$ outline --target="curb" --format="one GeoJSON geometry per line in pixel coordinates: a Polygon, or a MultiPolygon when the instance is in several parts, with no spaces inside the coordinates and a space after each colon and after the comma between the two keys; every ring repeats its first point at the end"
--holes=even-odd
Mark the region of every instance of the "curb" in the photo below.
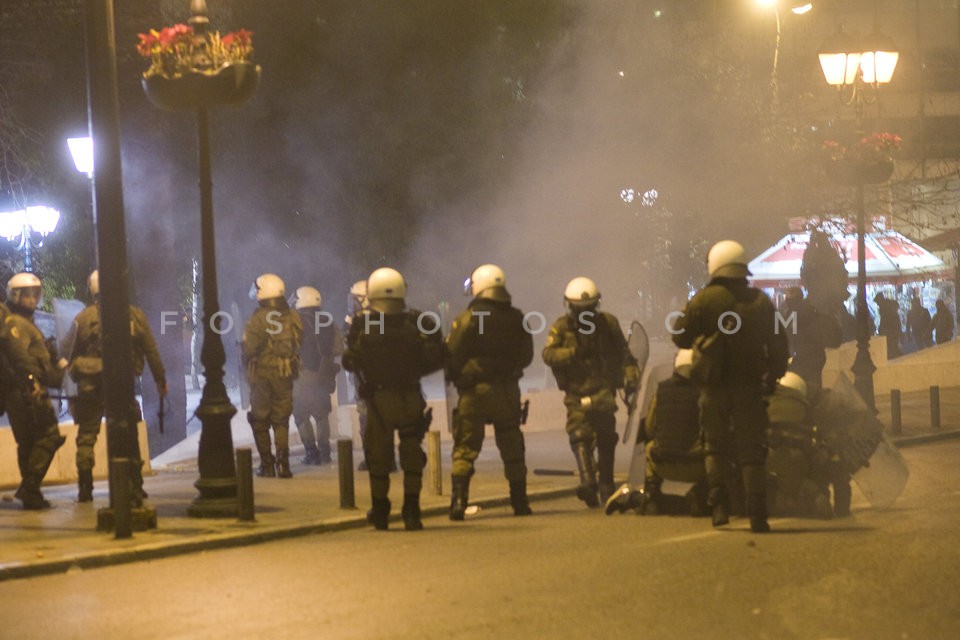
{"type": "Polygon", "coordinates": [[[893,438],[893,444],[899,448],[902,448],[930,443],[945,440],[960,438],[960,430],[950,430],[934,433],[930,433],[914,436],[909,436],[893,438]]]}
{"type": "MultiPolygon", "coordinates": [[[[280,525],[255,529],[256,523],[236,523],[248,530],[210,534],[189,539],[159,542],[128,549],[93,552],[49,560],[43,560],[0,567],[0,582],[16,579],[63,573],[76,569],[89,569],[176,556],[195,552],[231,548],[314,534],[335,532],[368,527],[365,514],[359,514],[333,518],[320,519],[294,525],[280,525]]],[[[542,501],[574,495],[574,488],[544,490],[528,493],[530,501],[542,501]]],[[[470,503],[483,508],[489,508],[510,505],[510,497],[495,497],[470,503]]],[[[434,516],[446,514],[450,507],[441,505],[422,509],[422,516],[434,516]]],[[[400,514],[394,514],[390,521],[395,523],[401,521],[400,514]]]]}

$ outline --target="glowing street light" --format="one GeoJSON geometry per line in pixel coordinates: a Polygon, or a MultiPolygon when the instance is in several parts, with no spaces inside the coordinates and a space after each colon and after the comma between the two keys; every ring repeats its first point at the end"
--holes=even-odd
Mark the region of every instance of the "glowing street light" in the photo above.
{"type": "Polygon", "coordinates": [[[94,166],[94,158],[93,141],[91,137],[76,137],[67,139],[68,147],[77,170],[82,173],[86,173],[89,178],[93,178],[94,166]]]}
{"type": "Polygon", "coordinates": [[[24,209],[7,212],[0,212],[0,235],[9,241],[18,243],[18,249],[24,252],[24,271],[32,273],[33,267],[31,249],[35,246],[39,249],[43,241],[37,242],[34,246],[33,233],[39,234],[41,238],[47,236],[55,230],[60,218],[60,212],[48,206],[29,206],[24,209]]]}

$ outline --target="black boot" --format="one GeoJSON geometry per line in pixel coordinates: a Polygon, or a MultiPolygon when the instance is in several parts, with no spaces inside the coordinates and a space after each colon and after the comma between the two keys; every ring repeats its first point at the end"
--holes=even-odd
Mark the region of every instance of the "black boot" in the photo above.
{"type": "Polygon", "coordinates": [[[515,516],[524,516],[532,514],[528,499],[525,478],[520,480],[510,482],[510,500],[515,516]]]}
{"type": "Polygon", "coordinates": [[[606,501],[604,511],[606,515],[611,515],[616,512],[623,513],[635,506],[634,501],[634,495],[640,493],[631,488],[629,484],[625,483],[609,496],[606,501]]]}
{"type": "Polygon", "coordinates": [[[596,471],[594,463],[592,450],[584,443],[578,443],[573,450],[579,473],[581,482],[576,491],[577,497],[585,502],[588,507],[594,508],[600,505],[597,493],[598,488],[596,480],[596,471]]]}
{"type": "Polygon", "coordinates": [[[276,468],[277,476],[281,478],[292,478],[293,476],[289,463],[289,449],[285,448],[281,449],[278,447],[276,463],[276,468]]]}
{"type": "Polygon", "coordinates": [[[93,499],[92,495],[93,487],[93,483],[92,470],[88,469],[78,470],[78,502],[91,502],[93,499]]]}
{"type": "Polygon", "coordinates": [[[25,510],[43,510],[51,507],[51,503],[44,498],[40,489],[40,482],[34,475],[28,475],[22,479],[22,483],[15,494],[16,498],[20,499],[25,510]]]}
{"type": "Polygon", "coordinates": [[[613,476],[615,457],[615,449],[618,441],[616,433],[607,433],[607,434],[599,436],[597,446],[597,457],[598,479],[599,499],[601,503],[605,503],[613,493],[615,488],[613,476]]]}
{"type": "Polygon", "coordinates": [[[709,493],[708,504],[711,508],[712,526],[717,527],[725,525],[729,523],[729,509],[728,500],[726,492],[723,488],[712,488],[709,493]]]}
{"type": "Polygon", "coordinates": [[[747,494],[747,509],[750,520],[750,527],[752,532],[757,533],[766,533],[771,531],[770,527],[767,521],[767,508],[765,495],[761,494],[747,494]]]}
{"type": "Polygon", "coordinates": [[[766,484],[766,473],[764,465],[742,465],[742,474],[744,487],[746,494],[746,508],[747,514],[750,519],[751,530],[755,533],[765,533],[771,531],[767,519],[766,484]]]}
{"type": "Polygon", "coordinates": [[[316,445],[305,445],[305,455],[301,460],[301,464],[312,465],[318,465],[322,464],[320,456],[320,452],[316,445]]]}
{"type": "Polygon", "coordinates": [[[663,494],[662,496],[661,483],[654,479],[646,479],[639,512],[642,515],[652,516],[659,515],[661,511],[663,494]]]}
{"type": "Polygon", "coordinates": [[[849,480],[845,479],[842,481],[836,481],[832,484],[834,496],[834,504],[833,509],[835,517],[848,517],[852,514],[850,509],[852,494],[849,480]]]}
{"type": "Polygon", "coordinates": [[[406,531],[418,531],[423,529],[423,525],[421,519],[421,513],[419,501],[419,494],[405,494],[402,509],[402,517],[406,531]]]}
{"type": "Polygon", "coordinates": [[[707,497],[706,484],[701,481],[692,486],[685,495],[686,500],[691,517],[702,517],[707,515],[710,511],[707,502],[707,497]]]}
{"type": "Polygon", "coordinates": [[[466,510],[468,501],[470,476],[451,476],[451,503],[449,517],[451,521],[460,521],[464,520],[466,510]]]}
{"type": "Polygon", "coordinates": [[[371,524],[378,530],[387,530],[391,505],[389,500],[385,498],[374,498],[372,501],[372,507],[367,513],[367,521],[371,524]]]}

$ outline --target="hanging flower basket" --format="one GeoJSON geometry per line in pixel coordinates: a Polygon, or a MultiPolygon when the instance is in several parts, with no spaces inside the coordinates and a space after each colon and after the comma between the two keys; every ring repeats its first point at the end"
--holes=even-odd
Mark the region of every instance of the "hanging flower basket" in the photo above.
{"type": "Polygon", "coordinates": [[[244,102],[254,93],[259,83],[261,68],[250,62],[227,63],[214,72],[188,72],[172,78],[161,75],[154,75],[142,78],[142,84],[145,92],[150,101],[159,108],[170,110],[191,110],[244,102]]]}
{"type": "Polygon", "coordinates": [[[823,143],[823,148],[826,153],[825,170],[828,176],[836,182],[847,185],[886,183],[892,174],[894,167],[893,155],[900,149],[902,140],[898,135],[885,132],[876,132],[860,138],[852,144],[845,146],[833,140],[828,140],[823,143]]]}
{"type": "Polygon", "coordinates": [[[845,185],[874,184],[886,182],[892,174],[894,169],[894,163],[892,159],[869,162],[846,158],[836,160],[828,161],[825,169],[829,177],[837,183],[845,185]]]}

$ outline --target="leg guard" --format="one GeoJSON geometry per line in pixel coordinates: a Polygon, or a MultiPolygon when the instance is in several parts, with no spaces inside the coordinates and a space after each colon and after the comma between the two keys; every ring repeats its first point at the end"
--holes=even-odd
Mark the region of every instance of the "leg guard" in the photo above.
{"type": "Polygon", "coordinates": [[[530,507],[527,494],[526,479],[514,480],[509,483],[510,489],[510,500],[515,516],[522,516],[531,515],[532,511],[530,507]]]}
{"type": "Polygon", "coordinates": [[[417,531],[423,529],[419,500],[419,494],[409,493],[405,493],[402,509],[402,517],[404,524],[405,530],[410,531],[417,531]]]}
{"type": "Polygon", "coordinates": [[[93,481],[92,470],[88,469],[78,470],[78,502],[89,502],[93,500],[92,494],[93,488],[93,481]]]}
{"type": "Polygon", "coordinates": [[[451,521],[463,521],[468,501],[470,476],[451,476],[451,503],[449,517],[451,521]]]}
{"type": "Polygon", "coordinates": [[[612,494],[614,490],[614,479],[613,479],[615,456],[615,449],[617,445],[617,435],[615,431],[604,431],[598,434],[597,441],[598,473],[598,484],[600,496],[600,501],[605,503],[612,494]]]}
{"type": "Polygon", "coordinates": [[[585,443],[579,442],[574,446],[573,451],[578,468],[580,479],[580,484],[576,492],[577,497],[585,502],[589,507],[593,508],[598,507],[600,503],[597,494],[598,489],[592,449],[585,443]]]}
{"type": "Polygon", "coordinates": [[[256,423],[251,423],[253,430],[255,443],[260,459],[260,467],[256,474],[260,477],[275,477],[275,460],[271,450],[271,441],[269,428],[266,424],[256,423]]]}
{"type": "Polygon", "coordinates": [[[276,468],[277,476],[281,478],[292,478],[293,476],[289,463],[289,447],[282,447],[278,446],[277,451],[276,468]]]}

